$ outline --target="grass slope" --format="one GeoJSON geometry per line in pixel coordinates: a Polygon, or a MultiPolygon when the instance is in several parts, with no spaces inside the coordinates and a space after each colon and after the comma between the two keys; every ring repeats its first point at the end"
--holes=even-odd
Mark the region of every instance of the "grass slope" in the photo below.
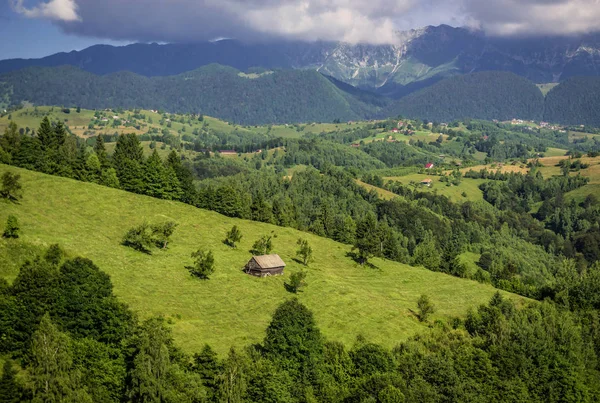
{"type": "MultiPolygon", "coordinates": [[[[391,346],[425,328],[410,311],[416,309],[417,298],[424,293],[428,294],[438,308],[434,318],[465,314],[467,309],[487,301],[496,290],[490,286],[392,262],[374,259],[375,269],[359,266],[346,256],[349,246],[292,229],[230,218],[176,202],[164,201],[89,184],[0,165],[0,174],[8,170],[21,174],[25,196],[20,204],[2,203],[0,210],[0,222],[4,223],[9,214],[17,215],[22,225],[22,241],[31,246],[22,246],[27,253],[22,257],[4,240],[0,240],[0,259],[10,260],[8,253],[21,260],[32,254],[32,248],[59,242],[71,256],[80,255],[91,259],[111,276],[117,295],[143,317],[162,315],[172,320],[174,333],[178,344],[188,351],[198,351],[204,343],[209,343],[221,354],[233,345],[241,346],[261,340],[275,307],[290,296],[282,286],[292,272],[300,270],[301,266],[295,261],[296,239],[306,237],[314,249],[315,261],[308,270],[308,287],[299,296],[300,300],[315,312],[316,319],[324,334],[331,339],[352,343],[358,334],[364,334],[370,340],[391,346]],[[145,221],[158,222],[175,219],[179,224],[169,249],[149,256],[119,245],[126,229],[145,221]],[[259,279],[244,274],[241,269],[250,257],[249,248],[259,236],[273,232],[277,234],[274,252],[279,254],[289,264],[283,277],[259,279]],[[190,254],[198,248],[213,249],[217,270],[209,281],[202,281],[191,278],[184,266],[191,263],[190,254]],[[226,246],[221,241],[226,233],[235,223],[245,235],[237,251],[226,246]]],[[[18,266],[4,264],[0,261],[0,276],[13,280],[18,266]]]]}

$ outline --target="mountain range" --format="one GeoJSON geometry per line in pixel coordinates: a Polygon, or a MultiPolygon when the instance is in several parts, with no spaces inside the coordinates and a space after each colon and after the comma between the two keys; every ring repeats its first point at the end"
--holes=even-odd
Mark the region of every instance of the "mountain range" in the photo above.
{"type": "Polygon", "coordinates": [[[509,71],[538,83],[559,82],[574,76],[600,75],[600,34],[593,34],[575,37],[537,38],[494,38],[477,31],[441,25],[396,33],[396,43],[388,45],[353,44],[330,42],[278,42],[258,44],[248,44],[235,40],[226,40],[188,44],[134,44],[120,47],[97,45],[83,50],[56,54],[39,59],[15,59],[0,61],[0,73],[36,66],[50,67],[70,64],[92,73],[101,75],[123,71],[128,71],[149,77],[177,75],[213,63],[229,66],[245,71],[252,67],[291,69],[313,69],[354,86],[394,97],[399,97],[452,75],[492,70],[509,71]]]}
{"type": "Polygon", "coordinates": [[[24,102],[92,108],[119,107],[140,107],[177,112],[203,113],[238,123],[253,124],[364,119],[403,115],[408,117],[444,121],[469,117],[485,119],[544,119],[558,123],[600,125],[600,119],[594,111],[600,109],[600,97],[595,89],[600,87],[600,34],[571,37],[522,39],[489,37],[480,32],[443,25],[397,33],[395,44],[375,45],[326,42],[279,42],[251,44],[235,40],[224,40],[191,44],[134,44],[121,47],[98,45],[79,51],[60,53],[38,59],[16,59],[0,61],[0,106],[24,102]],[[544,98],[535,83],[561,83],[544,98]]]}

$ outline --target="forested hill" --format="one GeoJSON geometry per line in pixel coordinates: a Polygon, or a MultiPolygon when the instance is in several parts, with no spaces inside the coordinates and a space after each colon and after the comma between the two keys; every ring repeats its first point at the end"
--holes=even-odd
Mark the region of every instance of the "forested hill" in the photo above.
{"type": "Polygon", "coordinates": [[[554,88],[547,94],[546,99],[545,120],[553,122],[559,122],[565,124],[583,124],[593,126],[600,126],[600,115],[598,112],[600,109],[600,77],[574,77],[554,88]]]}
{"type": "Polygon", "coordinates": [[[71,66],[48,68],[34,67],[0,75],[0,101],[16,104],[27,101],[37,105],[53,105],[76,106],[92,109],[112,108],[116,107],[129,108],[160,109],[171,112],[206,114],[241,124],[255,124],[332,121],[338,119],[343,121],[369,118],[378,113],[387,100],[371,94],[366,94],[352,86],[350,94],[341,84],[327,78],[315,71],[295,70],[270,71],[259,74],[244,74],[235,69],[218,65],[209,65],[193,71],[174,76],[150,78],[128,72],[123,72],[99,76],[71,66]]]}
{"type": "Polygon", "coordinates": [[[541,120],[544,114],[544,97],[538,88],[531,82],[512,73],[502,72],[480,72],[461,76],[451,77],[405,97],[390,106],[387,114],[391,116],[402,115],[412,118],[418,118],[439,121],[448,121],[464,118],[508,120],[514,118],[541,120]]]}

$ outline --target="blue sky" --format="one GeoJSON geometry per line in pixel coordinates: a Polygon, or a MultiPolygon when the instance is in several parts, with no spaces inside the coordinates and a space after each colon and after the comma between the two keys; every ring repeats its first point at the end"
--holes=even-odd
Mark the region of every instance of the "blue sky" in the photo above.
{"type": "Polygon", "coordinates": [[[119,45],[127,44],[127,41],[116,41],[107,39],[65,34],[59,26],[48,20],[28,18],[12,11],[6,0],[0,0],[0,60],[14,58],[37,58],[64,51],[79,50],[99,43],[119,45]]]}

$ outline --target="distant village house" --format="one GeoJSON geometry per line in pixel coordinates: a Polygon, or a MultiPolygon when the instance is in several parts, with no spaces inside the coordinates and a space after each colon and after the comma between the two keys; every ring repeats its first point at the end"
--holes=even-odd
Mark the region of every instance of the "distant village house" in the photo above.
{"type": "Polygon", "coordinates": [[[428,163],[425,165],[425,169],[430,169],[434,168],[434,164],[432,163],[428,163]]]}
{"type": "Polygon", "coordinates": [[[428,179],[430,178],[426,179],[425,179],[420,182],[421,184],[426,186],[429,187],[430,187],[432,183],[432,179],[428,179]]]}
{"type": "Polygon", "coordinates": [[[245,272],[250,275],[253,275],[259,277],[266,277],[274,275],[283,275],[284,268],[286,265],[284,261],[276,253],[271,255],[253,256],[250,260],[245,267],[245,272]]]}

